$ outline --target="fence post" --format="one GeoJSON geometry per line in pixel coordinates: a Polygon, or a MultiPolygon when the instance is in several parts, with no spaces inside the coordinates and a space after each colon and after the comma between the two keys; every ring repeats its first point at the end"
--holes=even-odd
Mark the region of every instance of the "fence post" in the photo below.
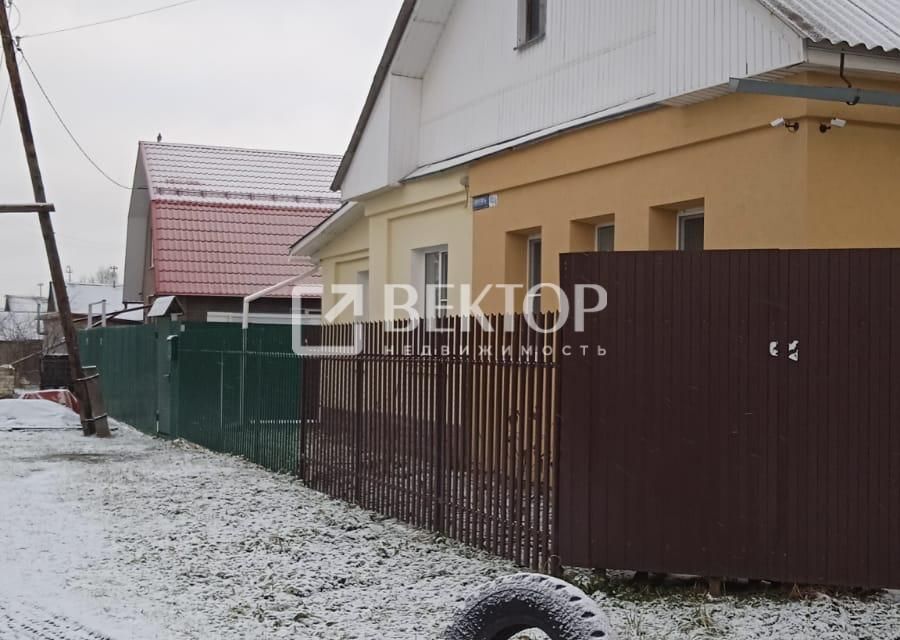
{"type": "MultiPolygon", "coordinates": [[[[446,423],[447,368],[451,365],[442,359],[435,357],[437,363],[436,370],[436,379],[435,426],[436,456],[433,468],[433,492],[434,498],[433,521],[433,529],[444,534],[444,503],[445,499],[444,484],[444,466],[446,423]]],[[[434,353],[443,353],[443,344],[440,344],[438,349],[434,353]]],[[[439,339],[439,343],[443,341],[439,339]]]]}
{"type": "Polygon", "coordinates": [[[354,462],[354,502],[359,505],[361,502],[361,483],[362,465],[361,438],[363,414],[363,372],[364,356],[361,354],[356,356],[355,387],[354,435],[353,440],[354,462]]]}
{"type": "Polygon", "coordinates": [[[297,457],[295,469],[295,473],[299,479],[306,482],[306,438],[307,422],[306,417],[309,413],[307,409],[308,395],[308,382],[306,374],[306,361],[301,357],[298,362],[299,371],[300,393],[298,434],[297,453],[297,457]]]}

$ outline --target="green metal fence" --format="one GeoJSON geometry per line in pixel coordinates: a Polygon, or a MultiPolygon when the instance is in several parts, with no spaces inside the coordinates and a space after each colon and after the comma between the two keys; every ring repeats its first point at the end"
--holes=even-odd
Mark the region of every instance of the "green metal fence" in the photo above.
{"type": "Polygon", "coordinates": [[[110,415],[147,433],[156,433],[157,413],[157,374],[156,327],[142,325],[133,327],[119,327],[79,332],[79,339],[83,363],[87,366],[96,366],[100,370],[107,409],[110,415]]]}
{"type": "Polygon", "coordinates": [[[184,439],[215,451],[234,454],[277,472],[296,472],[301,422],[301,361],[291,349],[291,326],[251,326],[247,333],[245,347],[242,329],[235,325],[187,324],[160,331],[150,326],[93,330],[82,333],[81,342],[86,364],[99,366],[111,416],[151,433],[157,433],[157,415],[169,415],[168,436],[184,439]],[[157,386],[169,385],[169,393],[158,393],[157,386]]]}

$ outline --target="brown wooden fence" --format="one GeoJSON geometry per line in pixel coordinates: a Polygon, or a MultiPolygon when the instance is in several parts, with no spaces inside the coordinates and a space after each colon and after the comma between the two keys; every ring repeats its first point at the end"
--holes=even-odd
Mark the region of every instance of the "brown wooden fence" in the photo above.
{"type": "Polygon", "coordinates": [[[570,293],[578,283],[602,283],[609,291],[609,310],[588,317],[585,333],[577,335],[570,323],[562,338],[563,345],[603,345],[606,357],[577,350],[560,359],[561,406],[559,552],[565,565],[867,587],[900,587],[900,250],[588,254],[562,257],[563,289],[570,293]]]}
{"type": "MultiPolygon", "coordinates": [[[[493,331],[473,320],[450,318],[441,321],[444,332],[426,331],[423,325],[412,331],[399,331],[401,324],[370,323],[363,325],[363,349],[360,355],[325,355],[307,358],[304,395],[315,406],[305,408],[305,415],[313,417],[302,438],[301,475],[311,487],[385,515],[432,530],[531,567],[546,570],[554,553],[553,519],[554,513],[557,392],[555,337],[528,327],[523,317],[487,317],[493,331]]],[[[322,328],[322,346],[351,345],[354,328],[346,325],[322,328]]],[[[542,314],[534,323],[540,328],[553,326],[556,316],[542,314]]]]}

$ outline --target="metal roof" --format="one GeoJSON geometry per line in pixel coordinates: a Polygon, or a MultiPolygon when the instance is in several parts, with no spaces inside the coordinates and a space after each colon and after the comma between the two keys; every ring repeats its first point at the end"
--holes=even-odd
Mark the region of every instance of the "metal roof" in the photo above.
{"type": "Polygon", "coordinates": [[[814,42],[855,47],[861,46],[869,50],[881,50],[888,52],[900,50],[900,0],[758,0],[802,36],[814,42]]]}
{"type": "MultiPolygon", "coordinates": [[[[291,257],[288,252],[296,239],[308,233],[340,206],[340,194],[331,191],[330,185],[341,156],[164,143],[144,143],[141,150],[149,186],[153,261],[157,295],[242,297],[287,278],[312,265],[309,259],[291,257]]],[[[290,289],[273,297],[290,295],[290,289]]],[[[314,277],[308,284],[319,284],[314,277]]]]}
{"type": "MultiPolygon", "coordinates": [[[[109,314],[133,307],[123,301],[123,287],[119,285],[80,283],[67,283],[66,288],[72,313],[77,316],[87,316],[90,311],[95,315],[99,316],[102,311],[100,303],[106,301],[106,312],[109,314]]],[[[120,314],[115,318],[120,321],[143,322],[143,311],[138,304],[135,310],[120,314]]],[[[50,296],[47,307],[48,313],[57,313],[56,298],[52,282],[50,288],[50,296]]]]}
{"type": "Polygon", "coordinates": [[[39,308],[46,310],[46,299],[41,297],[33,296],[28,296],[12,295],[6,294],[3,310],[9,312],[37,312],[39,308]]]}
{"type": "MultiPolygon", "coordinates": [[[[299,273],[313,264],[308,258],[290,258],[289,250],[298,237],[304,236],[333,211],[333,206],[308,207],[304,208],[192,202],[173,200],[158,200],[151,203],[153,241],[152,245],[157,294],[165,295],[243,297],[299,273]]],[[[291,292],[287,289],[271,297],[289,296],[291,292]]],[[[318,278],[312,278],[307,284],[318,284],[318,278]]]]}
{"type": "Polygon", "coordinates": [[[331,191],[330,185],[341,160],[340,156],[181,144],[141,142],[141,148],[153,200],[162,197],[171,200],[235,203],[233,202],[274,203],[280,204],[339,201],[340,196],[331,191]]]}

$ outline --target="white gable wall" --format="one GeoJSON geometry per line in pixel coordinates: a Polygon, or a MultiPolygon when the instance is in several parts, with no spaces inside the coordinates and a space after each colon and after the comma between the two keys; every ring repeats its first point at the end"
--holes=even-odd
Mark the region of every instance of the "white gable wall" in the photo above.
{"type": "Polygon", "coordinates": [[[421,126],[420,163],[428,164],[614,106],[647,97],[653,93],[654,0],[548,0],[547,35],[543,41],[517,52],[517,0],[458,0],[424,80],[421,126]]]}
{"type": "Polygon", "coordinates": [[[388,167],[388,160],[390,132],[391,83],[389,78],[382,88],[362,136],[353,161],[343,182],[341,190],[345,201],[352,201],[361,195],[384,188],[393,181],[389,176],[388,167]]]}
{"type": "Polygon", "coordinates": [[[656,22],[660,27],[657,40],[658,55],[656,91],[659,102],[675,97],[725,84],[731,77],[751,77],[805,62],[806,52],[803,39],[755,0],[658,0],[656,22]]]}
{"type": "Polygon", "coordinates": [[[755,0],[548,0],[547,33],[544,41],[517,51],[517,0],[420,0],[342,188],[348,199],[394,184],[419,167],[455,157],[594,114],[610,115],[726,84],[730,78],[758,75],[804,62],[806,54],[803,39],[755,0]]]}

